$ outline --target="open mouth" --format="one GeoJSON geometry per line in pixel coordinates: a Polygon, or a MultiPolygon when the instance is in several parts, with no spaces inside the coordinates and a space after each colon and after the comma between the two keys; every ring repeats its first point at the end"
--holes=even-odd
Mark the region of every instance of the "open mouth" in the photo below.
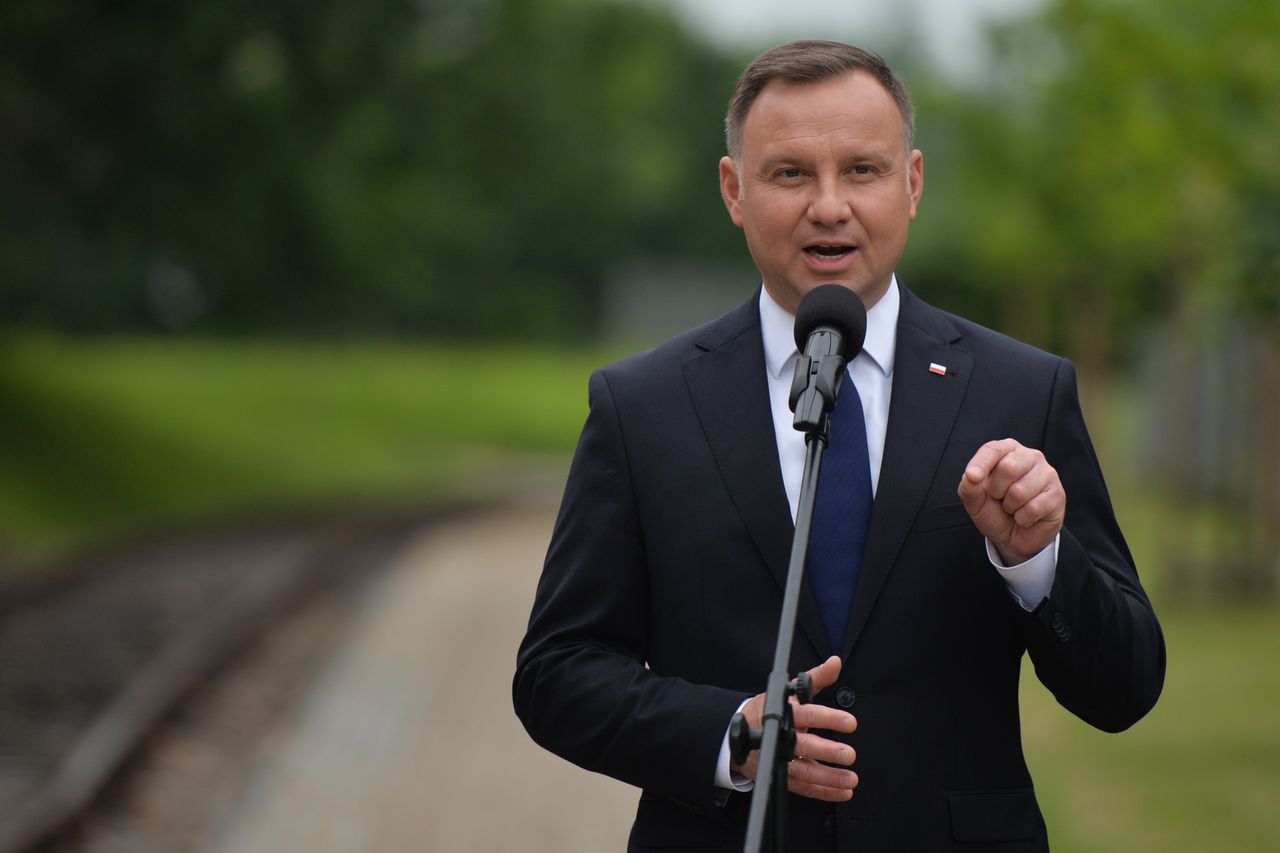
{"type": "Polygon", "coordinates": [[[805,252],[814,258],[827,261],[838,260],[847,256],[856,250],[854,246],[847,244],[824,244],[811,245],[804,248],[805,252]]]}

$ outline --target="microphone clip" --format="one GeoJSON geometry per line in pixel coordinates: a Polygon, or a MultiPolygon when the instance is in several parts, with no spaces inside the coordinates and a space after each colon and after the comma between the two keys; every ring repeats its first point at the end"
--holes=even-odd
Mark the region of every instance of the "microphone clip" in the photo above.
{"type": "Polygon", "coordinates": [[[805,353],[797,361],[788,403],[794,414],[794,428],[807,434],[816,434],[825,440],[827,415],[833,410],[840,385],[845,375],[846,360],[839,352],[838,336],[829,330],[817,330],[811,337],[805,353]]]}

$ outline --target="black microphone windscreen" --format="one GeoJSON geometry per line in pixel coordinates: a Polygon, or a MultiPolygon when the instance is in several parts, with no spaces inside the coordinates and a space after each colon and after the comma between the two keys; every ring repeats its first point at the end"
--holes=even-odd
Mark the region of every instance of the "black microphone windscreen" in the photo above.
{"type": "Polygon", "coordinates": [[[797,347],[803,354],[812,331],[822,327],[834,327],[841,332],[842,348],[847,359],[852,359],[861,349],[866,334],[866,311],[860,297],[850,289],[838,284],[825,284],[814,288],[803,297],[796,312],[794,330],[797,347]]]}

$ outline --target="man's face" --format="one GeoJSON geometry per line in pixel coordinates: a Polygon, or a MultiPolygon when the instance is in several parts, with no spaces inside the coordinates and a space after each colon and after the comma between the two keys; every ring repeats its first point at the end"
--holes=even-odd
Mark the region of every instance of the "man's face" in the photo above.
{"type": "Polygon", "coordinates": [[[904,122],[890,94],[871,75],[858,71],[817,83],[770,82],[760,93],[743,122],[739,161],[726,157],[720,161],[721,192],[733,222],[745,232],[748,248],[772,298],[793,314],[806,292],[821,284],[839,283],[857,292],[869,308],[885,293],[903,250],[923,187],[922,152],[906,150],[904,122]]]}

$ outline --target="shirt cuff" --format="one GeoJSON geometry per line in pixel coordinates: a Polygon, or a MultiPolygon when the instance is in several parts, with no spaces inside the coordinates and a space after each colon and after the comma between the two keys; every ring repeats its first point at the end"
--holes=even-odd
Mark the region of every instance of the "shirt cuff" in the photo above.
{"type": "Polygon", "coordinates": [[[1050,594],[1056,575],[1056,564],[1060,538],[1059,533],[1046,548],[1023,563],[1013,566],[1005,566],[990,539],[985,540],[988,559],[998,571],[1008,587],[1011,594],[1025,611],[1032,612],[1050,594]]]}
{"type": "MultiPolygon", "coordinates": [[[[715,777],[715,786],[726,790],[743,792],[752,791],[755,781],[731,770],[730,763],[729,732],[729,726],[726,727],[717,762],[715,777]]],[[[736,713],[741,711],[752,697],[749,697],[739,705],[736,713]]]]}

